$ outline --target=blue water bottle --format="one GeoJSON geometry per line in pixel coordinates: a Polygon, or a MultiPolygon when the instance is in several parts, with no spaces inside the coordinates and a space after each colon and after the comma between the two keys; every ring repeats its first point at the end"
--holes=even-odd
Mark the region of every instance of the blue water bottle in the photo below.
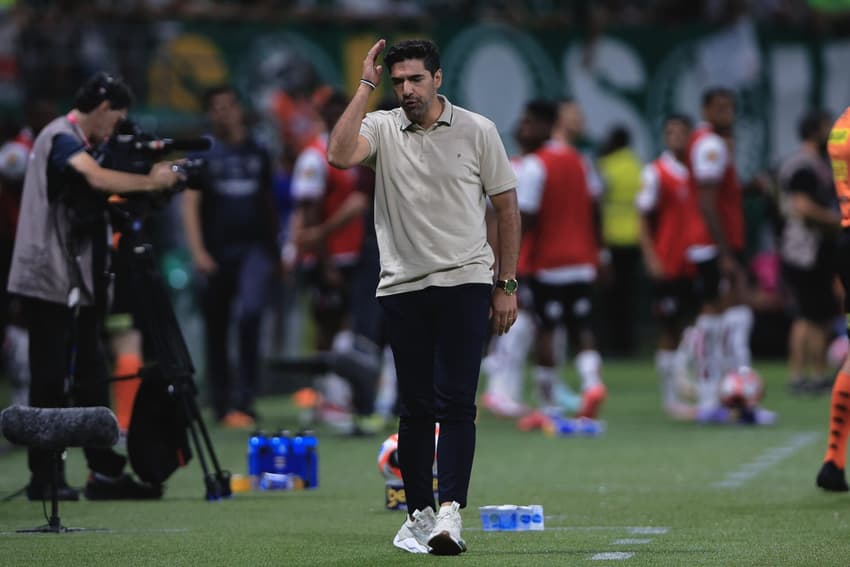
{"type": "Polygon", "coordinates": [[[291,441],[291,451],[290,470],[303,480],[305,489],[315,489],[318,485],[318,456],[317,449],[318,441],[314,434],[310,431],[304,431],[295,436],[291,441]]]}
{"type": "Polygon", "coordinates": [[[291,436],[288,431],[282,430],[271,439],[271,457],[272,461],[270,470],[264,472],[271,472],[277,474],[285,474],[290,472],[290,448],[291,436]]]}
{"type": "Polygon", "coordinates": [[[258,430],[251,434],[248,444],[247,458],[248,472],[253,489],[259,487],[262,473],[262,457],[267,447],[268,439],[263,432],[258,430]]]}

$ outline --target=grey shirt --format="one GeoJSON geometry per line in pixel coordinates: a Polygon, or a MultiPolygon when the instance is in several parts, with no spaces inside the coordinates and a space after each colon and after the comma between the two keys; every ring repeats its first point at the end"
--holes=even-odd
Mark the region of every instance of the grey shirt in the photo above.
{"type": "Polygon", "coordinates": [[[487,241],[485,221],[486,198],[515,188],[516,179],[495,125],[485,117],[452,104],[440,94],[445,108],[436,123],[426,130],[410,122],[401,108],[366,114],[359,133],[370,143],[371,153],[363,163],[375,170],[375,224],[382,270],[376,295],[381,296],[420,290],[430,286],[454,286],[469,283],[492,283],[494,255],[487,241]]]}
{"type": "MultiPolygon", "coordinates": [[[[82,276],[80,304],[85,306],[94,304],[93,258],[91,238],[73,237],[69,217],[70,213],[68,208],[60,199],[48,200],[48,164],[54,139],[57,135],[64,134],[80,139],[81,147],[87,144],[81,133],[64,115],[48,124],[36,138],[27,163],[19,220],[8,285],[8,292],[56,303],[67,304],[71,288],[78,284],[78,274],[82,276]],[[69,256],[69,246],[75,249],[76,253],[69,256]]],[[[54,178],[51,182],[61,182],[54,178]]]]}

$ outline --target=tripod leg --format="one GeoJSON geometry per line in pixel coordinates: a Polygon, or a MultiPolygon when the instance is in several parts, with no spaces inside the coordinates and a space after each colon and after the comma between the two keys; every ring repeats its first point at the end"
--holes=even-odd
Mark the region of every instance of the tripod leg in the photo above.
{"type": "Polygon", "coordinates": [[[58,514],[58,495],[60,471],[60,461],[62,457],[61,451],[54,451],[51,456],[52,470],[51,511],[51,515],[48,521],[47,528],[51,531],[62,532],[61,521],[58,514]]]}
{"type": "Polygon", "coordinates": [[[190,413],[189,414],[194,422],[195,421],[203,439],[205,447],[213,467],[217,483],[219,487],[219,492],[221,497],[229,497],[232,493],[230,485],[230,473],[222,470],[216,455],[213,445],[194,396],[184,396],[190,413]]]}
{"type": "Polygon", "coordinates": [[[192,411],[192,407],[186,395],[182,395],[182,399],[184,404],[184,410],[187,417],[187,424],[203,473],[206,492],[206,500],[217,500],[221,498],[221,490],[217,480],[209,471],[204,453],[204,449],[199,439],[194,422],[196,417],[192,411]]]}

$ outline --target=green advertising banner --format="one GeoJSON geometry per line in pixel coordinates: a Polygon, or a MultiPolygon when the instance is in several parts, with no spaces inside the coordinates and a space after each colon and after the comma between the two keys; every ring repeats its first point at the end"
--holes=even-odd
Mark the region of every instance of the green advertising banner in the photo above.
{"type": "MultiPolygon", "coordinates": [[[[444,79],[442,91],[455,103],[486,115],[496,123],[509,149],[513,149],[512,131],[524,103],[531,98],[572,95],[584,106],[589,136],[600,142],[613,127],[622,124],[630,130],[636,151],[645,160],[659,152],[661,122],[668,112],[683,112],[698,120],[702,90],[710,86],[725,85],[739,93],[739,119],[734,140],[741,177],[747,179],[794,149],[797,143],[796,124],[805,111],[815,105],[837,114],[850,104],[850,39],[814,39],[797,30],[759,29],[744,19],[736,25],[715,30],[688,28],[630,28],[607,32],[589,43],[581,35],[550,29],[529,31],[496,24],[439,27],[427,32],[405,29],[356,31],[338,26],[283,26],[211,23],[183,23],[161,38],[151,53],[148,71],[148,110],[160,125],[200,112],[200,95],[207,86],[233,80],[263,118],[278,120],[280,127],[296,133],[309,127],[309,112],[302,112],[325,84],[351,92],[356,86],[363,56],[378,36],[393,40],[424,35],[441,45],[444,79]]],[[[381,94],[389,95],[385,81],[381,94]]]]}

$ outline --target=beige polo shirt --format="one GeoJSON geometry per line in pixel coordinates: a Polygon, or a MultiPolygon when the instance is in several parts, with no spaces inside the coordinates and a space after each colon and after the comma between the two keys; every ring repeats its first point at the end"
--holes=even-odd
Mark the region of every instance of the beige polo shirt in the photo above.
{"type": "Polygon", "coordinates": [[[443,95],[438,95],[445,105],[443,113],[432,127],[425,130],[409,121],[401,108],[366,114],[359,131],[369,142],[372,151],[363,163],[376,171],[375,200],[375,224],[382,268],[376,295],[381,296],[420,290],[430,286],[453,286],[470,283],[492,283],[494,255],[486,239],[485,215],[486,197],[516,188],[516,178],[494,123],[481,115],[453,105],[443,95]]]}

